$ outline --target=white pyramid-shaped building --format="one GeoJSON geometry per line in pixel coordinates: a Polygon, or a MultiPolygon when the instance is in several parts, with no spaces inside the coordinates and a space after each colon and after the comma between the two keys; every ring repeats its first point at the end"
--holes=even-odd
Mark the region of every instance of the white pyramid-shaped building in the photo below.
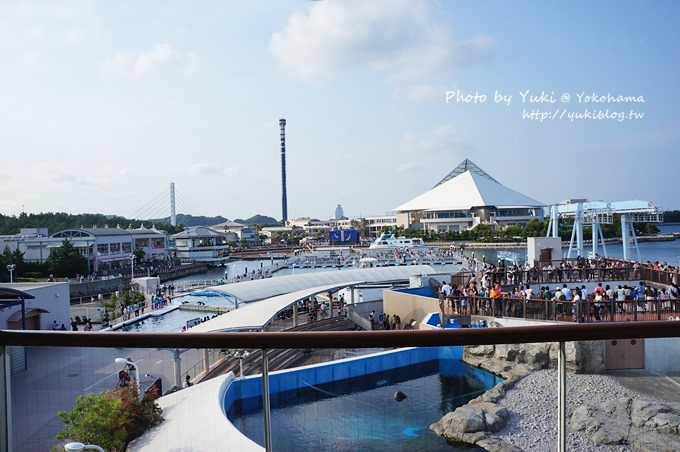
{"type": "Polygon", "coordinates": [[[418,227],[439,232],[452,231],[460,231],[473,228],[479,224],[503,225],[516,224],[525,224],[533,218],[542,219],[544,204],[527,196],[502,185],[472,162],[466,159],[433,188],[399,206],[395,210],[397,214],[397,223],[404,227],[418,227]]]}

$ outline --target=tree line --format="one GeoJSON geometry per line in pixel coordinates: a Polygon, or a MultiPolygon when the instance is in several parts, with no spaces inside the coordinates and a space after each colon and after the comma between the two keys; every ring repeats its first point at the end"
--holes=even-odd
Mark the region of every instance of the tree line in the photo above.
{"type": "Polygon", "coordinates": [[[185,230],[183,225],[172,226],[168,223],[155,223],[151,220],[144,220],[128,219],[120,216],[97,214],[79,214],[75,215],[61,212],[55,213],[44,213],[32,214],[22,213],[17,216],[9,216],[0,214],[0,235],[11,235],[18,234],[22,228],[47,228],[49,234],[67,229],[96,227],[101,228],[106,226],[114,228],[118,226],[125,228],[131,227],[138,228],[140,224],[147,228],[154,226],[159,230],[163,230],[173,234],[185,230]]]}
{"type": "MultiPolygon", "coordinates": [[[[524,242],[529,237],[541,237],[547,234],[550,217],[542,220],[532,219],[525,225],[494,226],[487,224],[479,224],[474,229],[459,231],[444,231],[440,232],[429,230],[397,227],[397,228],[385,226],[382,231],[387,233],[392,232],[396,235],[411,238],[417,237],[422,238],[425,242],[448,241],[505,242],[524,242]]],[[[622,234],[619,214],[615,214],[612,224],[600,224],[604,238],[619,238],[622,234]]],[[[564,242],[570,240],[574,219],[564,219],[560,221],[558,234],[564,242]]],[[[658,229],[654,223],[634,223],[634,228],[637,234],[641,235],[658,233],[658,229]]],[[[584,237],[591,237],[591,227],[586,225],[584,229],[584,237]]]]}

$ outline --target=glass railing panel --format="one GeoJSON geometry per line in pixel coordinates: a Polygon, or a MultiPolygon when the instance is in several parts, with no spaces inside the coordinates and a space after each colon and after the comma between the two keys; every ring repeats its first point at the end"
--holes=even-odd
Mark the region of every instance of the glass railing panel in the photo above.
{"type": "MultiPolygon", "coordinates": [[[[499,383],[499,378],[462,362],[463,347],[451,344],[407,349],[392,347],[422,340],[427,331],[347,332],[343,336],[255,333],[281,345],[267,349],[273,450],[297,449],[296,440],[324,451],[324,441],[333,440],[337,449],[386,450],[386,441],[397,441],[388,450],[456,450],[428,429],[431,423],[499,383]]],[[[67,439],[93,444],[99,437],[55,438],[66,427],[57,413],[72,410],[81,395],[112,391],[121,383],[141,387],[143,393],[156,386],[163,396],[158,402],[166,419],[153,432],[135,441],[133,450],[168,450],[183,446],[215,451],[228,444],[236,450],[256,450],[265,444],[262,390],[262,350],[257,346],[228,348],[193,349],[199,334],[174,335],[173,347],[148,348],[9,346],[12,450],[62,450],[67,439]],[[129,382],[119,374],[127,365],[129,382]]],[[[526,450],[556,450],[557,388],[555,338],[589,334],[582,342],[567,342],[567,425],[575,431],[569,434],[567,450],[590,450],[597,438],[590,437],[592,422],[620,422],[610,415],[614,399],[627,398],[640,409],[655,409],[661,426],[664,407],[677,410],[671,403],[680,403],[680,338],[645,338],[645,335],[679,335],[669,320],[652,324],[638,323],[638,330],[619,328],[613,337],[627,337],[623,339],[602,338],[603,331],[612,331],[618,324],[565,324],[540,331],[558,331],[543,348],[535,348],[533,359],[517,345],[498,345],[493,342],[515,342],[518,336],[543,341],[526,327],[460,330],[465,343],[478,338],[502,374],[543,359],[552,370],[535,369],[529,374],[542,383],[529,379],[516,385],[521,394],[508,392],[505,403],[513,416],[498,435],[526,450]],[[545,416],[539,427],[522,422],[528,408],[545,416]],[[584,411],[606,413],[600,418],[571,421],[580,406],[584,411]],[[534,445],[522,443],[527,437],[534,445]]],[[[650,425],[629,427],[625,441],[639,445],[646,440],[648,451],[665,446],[660,436],[650,435],[650,425]]],[[[546,304],[557,313],[574,308],[572,303],[546,304]]],[[[435,331],[430,341],[451,341],[449,332],[435,331]]],[[[98,333],[79,333],[84,341],[105,336],[98,333]]],[[[523,311],[540,310],[541,304],[521,304],[523,311]]],[[[146,336],[136,335],[145,347],[154,347],[146,336]]],[[[216,336],[229,345],[232,334],[216,336]]]]}

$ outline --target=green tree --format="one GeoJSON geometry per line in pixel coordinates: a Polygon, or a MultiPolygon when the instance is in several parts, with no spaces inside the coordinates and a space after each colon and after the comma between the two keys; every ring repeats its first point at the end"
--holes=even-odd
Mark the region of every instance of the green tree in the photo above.
{"type": "Polygon", "coordinates": [[[144,262],[144,261],[146,254],[142,248],[136,248],[133,253],[134,257],[135,256],[137,264],[138,263],[140,263],[144,262]]]}
{"type": "Polygon", "coordinates": [[[100,394],[86,394],[79,396],[73,410],[69,412],[64,411],[60,412],[59,416],[64,424],[64,429],[56,435],[57,439],[65,439],[82,442],[86,444],[96,444],[108,451],[123,451],[127,443],[127,431],[125,427],[127,423],[128,415],[121,399],[114,396],[113,391],[100,394]]]}
{"type": "Polygon", "coordinates": [[[132,386],[117,389],[98,394],[85,394],[78,397],[76,405],[72,411],[63,411],[59,413],[65,428],[56,435],[57,439],[65,439],[98,445],[108,451],[124,451],[128,443],[139,436],[151,426],[156,425],[162,421],[162,411],[156,402],[158,395],[155,387],[146,392],[142,400],[139,399],[136,387],[132,386]]]}
{"type": "Polygon", "coordinates": [[[50,272],[56,276],[73,277],[78,274],[87,274],[87,259],[78,252],[71,242],[65,239],[62,243],[62,246],[53,250],[48,257],[48,268],[50,272]]]}
{"type": "Polygon", "coordinates": [[[7,245],[0,256],[0,281],[6,282],[10,280],[9,273],[7,266],[11,264],[15,264],[15,268],[12,273],[14,282],[16,282],[20,276],[24,274],[25,270],[25,264],[23,258],[24,254],[18,250],[11,251],[7,245]]]}

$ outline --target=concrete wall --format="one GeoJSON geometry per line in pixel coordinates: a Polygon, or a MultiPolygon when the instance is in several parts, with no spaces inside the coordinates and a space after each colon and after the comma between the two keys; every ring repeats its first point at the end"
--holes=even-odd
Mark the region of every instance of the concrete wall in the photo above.
{"type": "Polygon", "coordinates": [[[527,237],[527,261],[532,265],[540,260],[540,251],[547,248],[551,248],[551,260],[558,260],[562,259],[561,239],[558,237],[527,237]]]}
{"type": "Polygon", "coordinates": [[[399,315],[402,325],[407,324],[411,319],[415,319],[419,325],[425,319],[426,315],[432,312],[439,312],[439,300],[435,298],[427,297],[420,295],[389,290],[385,290],[383,296],[383,311],[391,316],[395,315],[399,315]]]}
{"type": "MultiPolygon", "coordinates": [[[[59,326],[63,323],[70,330],[70,313],[69,290],[69,284],[65,282],[56,282],[52,283],[23,283],[7,284],[3,286],[24,291],[34,296],[35,299],[25,301],[25,308],[27,312],[32,309],[43,309],[48,312],[40,314],[40,329],[45,330],[52,330],[52,321],[56,320],[59,326]]],[[[4,329],[8,328],[7,319],[15,313],[21,310],[21,306],[17,305],[0,311],[0,328],[4,329]]]]}
{"type": "MultiPolygon", "coordinates": [[[[667,372],[680,372],[680,338],[659,338],[657,339],[645,339],[645,369],[650,372],[656,372],[660,373],[667,372]]],[[[678,325],[680,328],[680,321],[678,325]]]]}

